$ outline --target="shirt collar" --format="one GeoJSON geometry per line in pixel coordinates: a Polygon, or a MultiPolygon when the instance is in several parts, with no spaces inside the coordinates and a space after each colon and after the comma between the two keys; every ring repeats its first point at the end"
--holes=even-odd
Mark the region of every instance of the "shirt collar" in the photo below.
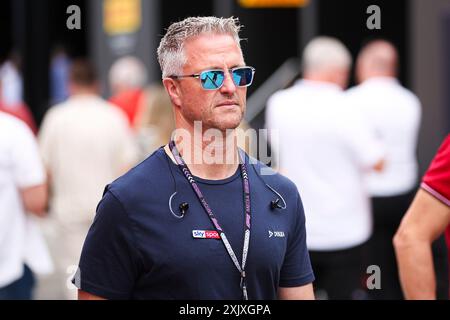
{"type": "Polygon", "coordinates": [[[90,100],[101,100],[101,98],[97,95],[95,94],[83,93],[81,94],[75,94],[71,96],[70,96],[68,100],[73,101],[90,100]]]}
{"type": "Polygon", "coordinates": [[[394,77],[383,76],[379,76],[377,77],[373,77],[366,80],[362,83],[362,85],[371,84],[399,84],[399,83],[398,79],[394,77]]]}
{"type": "Polygon", "coordinates": [[[329,90],[333,91],[342,92],[343,91],[341,87],[335,84],[330,82],[320,81],[302,79],[298,80],[295,84],[295,86],[299,85],[304,87],[308,87],[312,89],[325,90],[329,90]]]}

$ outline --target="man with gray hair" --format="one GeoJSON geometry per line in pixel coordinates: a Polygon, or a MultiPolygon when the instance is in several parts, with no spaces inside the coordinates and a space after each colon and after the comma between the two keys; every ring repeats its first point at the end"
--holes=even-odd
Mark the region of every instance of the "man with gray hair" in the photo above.
{"type": "Polygon", "coordinates": [[[175,116],[176,130],[171,141],[125,175],[106,187],[103,198],[98,207],[96,217],[87,237],[80,260],[80,271],[73,281],[80,287],[79,299],[105,298],[112,299],[313,299],[312,282],[314,278],[306,246],[305,222],[301,199],[294,184],[278,174],[261,176],[269,169],[237,148],[235,130],[241,122],[246,106],[246,88],[253,82],[254,68],[245,65],[238,34],[241,27],[235,18],[192,17],[170,25],[157,50],[164,86],[170,97],[175,116]]]}
{"type": "Polygon", "coordinates": [[[382,150],[358,117],[346,107],[342,90],[347,86],[351,57],[344,45],[336,39],[327,37],[319,37],[312,40],[306,47],[303,54],[303,79],[298,81],[294,86],[276,93],[269,99],[266,112],[266,128],[278,130],[279,138],[271,144],[272,150],[278,154],[280,170],[294,181],[302,194],[306,216],[307,244],[310,251],[312,264],[317,277],[315,285],[317,298],[340,299],[360,298],[362,274],[366,271],[363,265],[363,244],[369,239],[371,232],[371,218],[369,204],[362,180],[363,170],[377,169],[381,168],[382,150]]]}

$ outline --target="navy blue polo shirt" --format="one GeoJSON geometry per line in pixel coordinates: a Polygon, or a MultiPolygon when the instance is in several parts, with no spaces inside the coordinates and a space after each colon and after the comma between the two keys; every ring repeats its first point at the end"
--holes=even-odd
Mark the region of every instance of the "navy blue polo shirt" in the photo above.
{"type": "MultiPolygon", "coordinates": [[[[162,147],[126,174],[107,186],[84,244],[79,265],[79,289],[107,299],[242,299],[242,291],[240,287],[240,275],[221,240],[210,238],[197,238],[193,236],[193,230],[214,231],[214,227],[191,187],[175,163],[168,157],[162,147]],[[175,218],[169,210],[169,198],[176,191],[171,203],[175,213],[179,213],[179,205],[185,201],[190,206],[182,219],[175,218]]],[[[306,244],[305,218],[300,197],[295,185],[288,179],[278,174],[258,176],[264,166],[260,163],[248,165],[251,199],[251,235],[246,270],[249,299],[276,299],[278,287],[292,287],[306,285],[314,280],[306,244]],[[278,197],[264,183],[268,184],[283,196],[287,205],[286,209],[270,209],[270,202],[278,197]]],[[[231,177],[221,180],[207,180],[196,178],[198,185],[216,216],[240,262],[242,258],[244,227],[244,209],[241,173],[239,169],[231,177]]]]}

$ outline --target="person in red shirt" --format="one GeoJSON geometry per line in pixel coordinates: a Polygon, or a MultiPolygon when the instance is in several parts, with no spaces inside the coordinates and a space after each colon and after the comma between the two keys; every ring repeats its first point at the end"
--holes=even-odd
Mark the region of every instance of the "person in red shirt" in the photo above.
{"type": "Polygon", "coordinates": [[[136,115],[140,107],[143,102],[144,94],[143,88],[146,84],[147,80],[147,71],[145,65],[137,58],[130,56],[126,56],[115,61],[110,70],[109,77],[109,81],[112,93],[112,97],[108,100],[122,110],[126,115],[129,121],[130,127],[134,128],[136,124],[136,115]]]}
{"type": "Polygon", "coordinates": [[[450,245],[450,133],[443,142],[424,176],[419,190],[413,202],[407,212],[394,238],[394,242],[403,292],[407,299],[436,299],[436,277],[433,266],[432,243],[445,232],[448,246],[450,245]]]}

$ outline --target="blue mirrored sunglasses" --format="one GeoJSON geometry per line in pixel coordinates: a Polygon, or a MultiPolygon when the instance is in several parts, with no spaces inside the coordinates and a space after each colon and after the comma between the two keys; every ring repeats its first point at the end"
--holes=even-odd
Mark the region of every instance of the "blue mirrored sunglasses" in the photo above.
{"type": "MultiPolygon", "coordinates": [[[[205,70],[198,74],[185,75],[175,76],[169,76],[175,79],[192,77],[195,78],[199,78],[201,82],[202,88],[206,90],[216,90],[221,88],[224,82],[225,76],[224,71],[219,69],[215,69],[211,70],[205,70]]],[[[251,85],[254,77],[255,68],[248,66],[238,67],[229,69],[229,71],[232,76],[233,81],[236,86],[241,87],[246,87],[251,85]]]]}

